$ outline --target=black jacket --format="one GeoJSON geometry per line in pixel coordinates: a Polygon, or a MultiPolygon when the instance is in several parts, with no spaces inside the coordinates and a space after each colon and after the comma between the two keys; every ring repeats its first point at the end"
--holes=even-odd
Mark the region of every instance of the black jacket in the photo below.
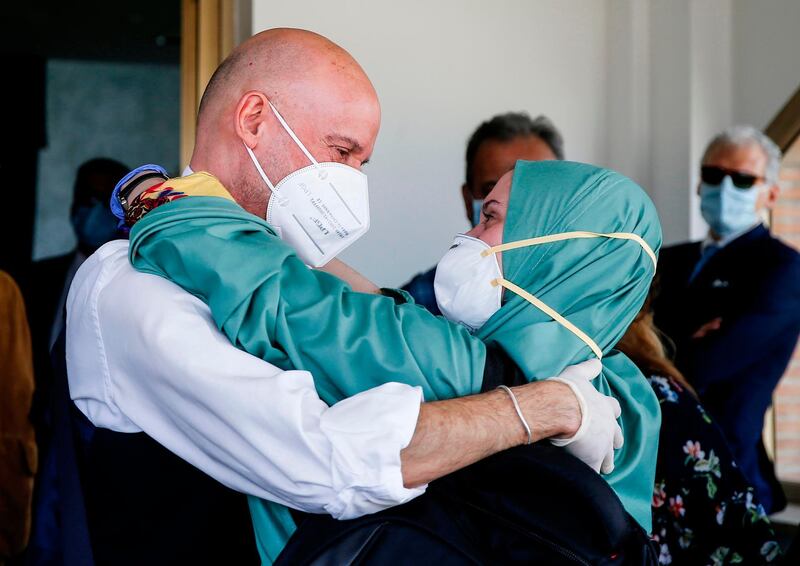
{"type": "Polygon", "coordinates": [[[755,488],[768,512],[781,508],[785,501],[761,442],[764,414],[771,402],[772,394],[788,364],[800,333],[800,254],[770,235],[764,226],[760,225],[717,251],[690,282],[691,276],[701,256],[701,242],[677,245],[663,249],[659,261],[660,293],[654,304],[656,325],[675,342],[677,365],[695,387],[707,409],[711,412],[725,433],[739,465],[755,488]],[[700,338],[692,338],[700,327],[717,318],[721,319],[720,328],[700,338]]]}

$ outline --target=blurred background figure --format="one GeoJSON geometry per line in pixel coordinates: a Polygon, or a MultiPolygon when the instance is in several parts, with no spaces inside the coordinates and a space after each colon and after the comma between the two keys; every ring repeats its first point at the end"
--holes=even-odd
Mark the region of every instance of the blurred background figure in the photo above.
{"type": "Polygon", "coordinates": [[[117,161],[106,158],[94,158],[82,164],[76,174],[70,211],[70,220],[77,240],[75,248],[65,254],[32,263],[27,289],[37,386],[37,407],[35,411],[35,421],[38,428],[43,417],[41,413],[46,405],[51,384],[50,350],[64,324],[64,308],[68,291],[75,273],[82,263],[103,244],[120,236],[117,230],[117,220],[110,211],[108,203],[115,184],[129,171],[128,167],[117,161]]]}
{"type": "Polygon", "coordinates": [[[662,416],[652,508],[653,516],[653,537],[659,548],[660,564],[692,565],[719,564],[767,564],[779,562],[782,555],[779,540],[755,490],[737,465],[723,433],[698,400],[692,387],[666,354],[661,334],[652,321],[651,301],[657,290],[657,281],[642,309],[617,346],[635,363],[648,379],[659,401],[662,416]]]}
{"type": "MultiPolygon", "coordinates": [[[[467,218],[473,227],[479,223],[483,201],[503,174],[511,170],[518,159],[533,161],[564,159],[563,139],[561,134],[548,117],[541,115],[532,120],[526,112],[510,112],[497,115],[479,125],[469,139],[466,152],[466,180],[461,188],[467,218]]],[[[411,294],[415,301],[437,315],[441,314],[435,299],[433,285],[436,269],[432,268],[417,275],[402,287],[411,294]]]]}
{"type": "Polygon", "coordinates": [[[4,272],[0,271],[0,564],[4,564],[20,554],[27,544],[31,525],[31,507],[34,475],[37,467],[37,452],[33,427],[28,417],[34,389],[34,383],[30,336],[22,296],[14,280],[4,272]]]}
{"type": "Polygon", "coordinates": [[[702,215],[710,227],[706,240],[663,248],[660,258],[661,294],[655,303],[655,323],[675,342],[677,366],[695,388],[704,404],[720,425],[745,476],[755,487],[760,500],[768,513],[782,510],[786,500],[762,441],[764,415],[772,401],[772,395],[789,362],[800,332],[800,254],[771,235],[763,221],[777,200],[781,152],[770,139],[751,126],[739,126],[728,129],[711,140],[703,155],[699,188],[702,215]]]}

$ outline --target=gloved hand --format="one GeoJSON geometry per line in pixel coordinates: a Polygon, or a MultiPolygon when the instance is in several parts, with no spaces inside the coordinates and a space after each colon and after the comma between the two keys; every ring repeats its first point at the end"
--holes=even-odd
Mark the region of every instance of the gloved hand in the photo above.
{"type": "Polygon", "coordinates": [[[607,474],[614,470],[614,449],[622,448],[623,442],[622,431],[617,421],[621,414],[620,404],[615,398],[601,394],[590,382],[601,373],[602,365],[599,360],[594,359],[567,368],[558,376],[549,379],[563,383],[571,388],[579,403],[581,411],[581,425],[573,437],[565,439],[550,439],[552,444],[562,447],[600,473],[607,474]]]}

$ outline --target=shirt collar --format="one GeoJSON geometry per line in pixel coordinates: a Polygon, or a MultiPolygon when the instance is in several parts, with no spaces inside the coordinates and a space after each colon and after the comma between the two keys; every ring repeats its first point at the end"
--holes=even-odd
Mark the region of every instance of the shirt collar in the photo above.
{"type": "Polygon", "coordinates": [[[193,174],[194,172],[191,168],[191,167],[187,165],[182,172],[182,175],[180,175],[184,177],[193,174]]]}

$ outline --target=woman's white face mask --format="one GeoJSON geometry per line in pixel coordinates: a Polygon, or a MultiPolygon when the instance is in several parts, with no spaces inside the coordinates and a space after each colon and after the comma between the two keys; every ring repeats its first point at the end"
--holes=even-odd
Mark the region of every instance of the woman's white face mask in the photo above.
{"type": "Polygon", "coordinates": [[[439,308],[447,319],[462,324],[472,332],[484,325],[488,320],[501,306],[502,287],[492,283],[503,277],[495,254],[482,254],[491,247],[480,239],[464,235],[456,235],[453,244],[438,264],[434,282],[435,295],[439,308]]]}
{"type": "Polygon", "coordinates": [[[658,258],[649,245],[637,234],[624,232],[610,233],[599,233],[584,231],[571,231],[506,243],[491,247],[481,240],[465,235],[456,236],[454,243],[437,266],[434,284],[434,290],[438,306],[446,318],[464,325],[473,332],[485,324],[501,306],[502,292],[504,288],[518,295],[559,323],[586,344],[598,358],[602,359],[602,351],[594,340],[554,309],[529,292],[504,278],[495,255],[508,250],[575,239],[606,238],[631,241],[638,244],[652,262],[654,274],[658,258]]]}

